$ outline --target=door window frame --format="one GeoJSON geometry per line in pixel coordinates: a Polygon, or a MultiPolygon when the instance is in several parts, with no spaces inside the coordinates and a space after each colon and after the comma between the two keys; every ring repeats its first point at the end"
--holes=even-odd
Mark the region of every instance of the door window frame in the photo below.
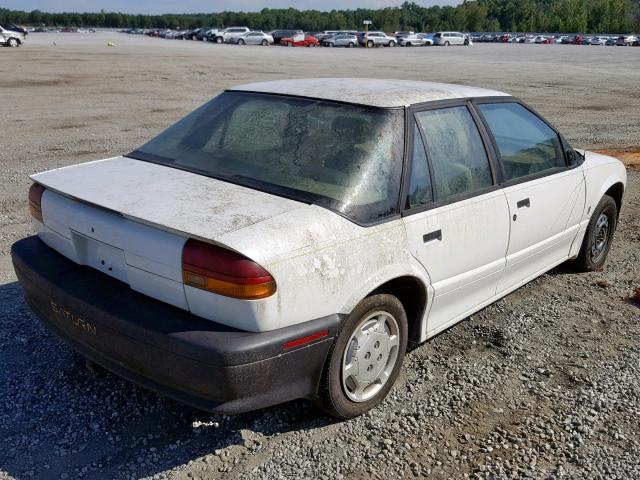
{"type": "Polygon", "coordinates": [[[514,185],[561,173],[579,166],[580,164],[571,165],[567,157],[567,151],[571,148],[560,132],[541,115],[531,107],[518,98],[509,96],[496,96],[492,97],[487,97],[473,98],[471,102],[478,115],[485,127],[485,130],[492,144],[500,175],[500,186],[504,188],[514,185]],[[503,162],[497,142],[490,128],[489,123],[478,106],[485,104],[499,104],[501,103],[514,103],[521,106],[548,127],[556,134],[561,146],[564,163],[564,167],[555,167],[528,175],[511,179],[506,179],[504,172],[503,162]]]}
{"type": "Polygon", "coordinates": [[[405,120],[405,165],[401,190],[400,205],[401,216],[404,217],[430,210],[478,196],[500,189],[501,173],[492,140],[487,131],[485,125],[474,107],[471,99],[447,99],[449,100],[434,101],[411,105],[406,109],[405,120]],[[428,150],[427,136],[415,115],[421,112],[462,106],[466,107],[477,129],[483,145],[490,169],[492,184],[485,188],[471,192],[451,196],[442,200],[437,200],[437,186],[434,182],[433,162],[428,150]],[[420,133],[428,164],[434,200],[424,205],[413,207],[407,207],[407,197],[412,169],[413,153],[413,127],[414,123],[420,133]]]}

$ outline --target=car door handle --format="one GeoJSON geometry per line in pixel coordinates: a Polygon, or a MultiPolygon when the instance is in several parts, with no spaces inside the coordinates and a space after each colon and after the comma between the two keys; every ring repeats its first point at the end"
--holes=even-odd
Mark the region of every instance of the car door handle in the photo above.
{"type": "Polygon", "coordinates": [[[530,207],[530,201],[529,197],[524,199],[517,202],[517,207],[520,208],[526,207],[530,207]]]}
{"type": "Polygon", "coordinates": [[[426,243],[430,242],[435,240],[440,241],[442,240],[442,233],[440,229],[423,235],[423,242],[426,243]]]}

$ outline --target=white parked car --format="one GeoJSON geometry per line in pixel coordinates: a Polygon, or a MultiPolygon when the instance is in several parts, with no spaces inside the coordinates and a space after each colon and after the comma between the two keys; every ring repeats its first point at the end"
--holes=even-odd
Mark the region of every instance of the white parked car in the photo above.
{"type": "Polygon", "coordinates": [[[24,43],[25,37],[23,33],[6,29],[0,26],[0,45],[11,47],[16,47],[20,46],[24,43]]]}
{"type": "Polygon", "coordinates": [[[438,32],[434,34],[433,39],[435,45],[443,46],[458,45],[469,45],[469,40],[468,36],[462,33],[458,32],[438,32]]]}
{"type": "Polygon", "coordinates": [[[408,341],[423,342],[569,259],[581,270],[601,269],[611,245],[626,182],[625,168],[616,158],[574,150],[548,122],[521,101],[504,93],[472,87],[412,81],[325,78],[255,83],[229,89],[136,150],[124,156],[34,174],[28,200],[37,234],[12,245],[13,263],[29,304],[48,326],[90,360],[127,378],[207,411],[237,413],[303,397],[313,399],[330,414],[345,418],[362,414],[384,399],[399,374],[408,341]]]}

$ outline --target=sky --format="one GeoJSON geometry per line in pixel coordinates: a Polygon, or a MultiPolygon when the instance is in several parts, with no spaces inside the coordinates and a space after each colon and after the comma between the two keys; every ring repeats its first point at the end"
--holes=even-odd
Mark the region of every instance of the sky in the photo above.
{"type": "MultiPolygon", "coordinates": [[[[110,12],[117,11],[126,13],[147,14],[178,13],[208,13],[226,10],[235,11],[258,11],[264,8],[287,8],[292,7],[302,10],[309,9],[322,10],[368,8],[374,9],[390,6],[399,6],[404,0],[251,0],[182,0],[178,1],[174,0],[0,0],[0,7],[18,10],[29,11],[38,9],[44,12],[60,12],[64,11],[79,12],[97,12],[103,9],[110,12]]],[[[457,5],[462,0],[413,0],[418,4],[423,6],[442,5],[457,5]]]]}

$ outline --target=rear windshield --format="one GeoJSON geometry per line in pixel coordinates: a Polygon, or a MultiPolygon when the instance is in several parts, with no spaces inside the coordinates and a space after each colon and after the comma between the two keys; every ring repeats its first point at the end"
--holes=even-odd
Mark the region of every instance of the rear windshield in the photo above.
{"type": "Polygon", "coordinates": [[[127,156],[194,172],[301,201],[325,206],[359,223],[372,223],[397,211],[404,139],[404,115],[402,109],[381,109],[294,97],[236,92],[224,92],[127,156]]]}

